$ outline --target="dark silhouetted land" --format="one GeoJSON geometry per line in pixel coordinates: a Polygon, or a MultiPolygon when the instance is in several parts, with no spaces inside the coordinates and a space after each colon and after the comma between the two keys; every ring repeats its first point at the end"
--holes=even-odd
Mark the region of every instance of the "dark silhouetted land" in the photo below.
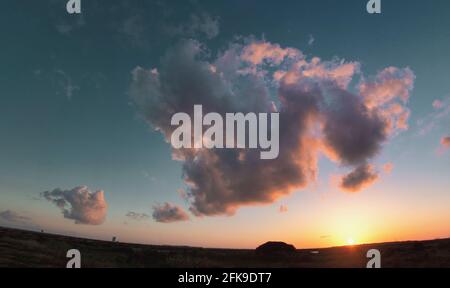
{"type": "Polygon", "coordinates": [[[82,267],[181,267],[185,268],[196,267],[264,268],[279,267],[329,268],[346,267],[364,268],[367,262],[366,252],[373,247],[381,251],[381,267],[450,267],[450,239],[357,245],[350,247],[337,247],[321,249],[298,249],[290,253],[271,255],[261,255],[252,250],[226,249],[212,249],[188,247],[160,246],[120,243],[85,239],[35,232],[25,231],[0,227],[0,267],[65,267],[67,262],[66,253],[69,249],[78,249],[81,253],[81,259],[82,267]]]}

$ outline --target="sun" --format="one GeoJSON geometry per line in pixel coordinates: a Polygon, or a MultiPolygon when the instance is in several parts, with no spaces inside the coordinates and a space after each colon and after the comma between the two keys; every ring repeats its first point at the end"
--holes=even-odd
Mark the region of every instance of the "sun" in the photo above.
{"type": "Polygon", "coordinates": [[[352,238],[348,238],[347,241],[347,245],[354,245],[355,243],[354,239],[352,238]]]}

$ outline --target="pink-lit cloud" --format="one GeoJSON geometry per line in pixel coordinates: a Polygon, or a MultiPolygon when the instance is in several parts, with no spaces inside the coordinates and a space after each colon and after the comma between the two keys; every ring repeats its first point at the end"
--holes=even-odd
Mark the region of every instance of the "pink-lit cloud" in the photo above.
{"type": "Polygon", "coordinates": [[[443,126],[450,121],[450,97],[448,97],[443,100],[437,100],[433,101],[434,111],[422,118],[417,121],[418,135],[424,136],[433,130],[443,126]]]}
{"type": "Polygon", "coordinates": [[[388,162],[390,163],[386,163],[383,165],[383,169],[384,173],[388,174],[392,173],[392,172],[394,168],[394,167],[393,163],[392,163],[388,162]]]}
{"type": "Polygon", "coordinates": [[[370,185],[378,179],[378,173],[374,169],[372,165],[365,164],[358,167],[354,170],[348,174],[341,178],[341,187],[344,191],[351,192],[356,192],[370,185]]]}
{"type": "Polygon", "coordinates": [[[79,186],[72,189],[66,190],[58,188],[48,191],[42,192],[41,195],[47,200],[51,202],[61,209],[64,218],[75,220],[75,224],[101,225],[105,220],[108,206],[104,196],[104,191],[100,190],[93,192],[91,192],[87,186],[79,186]]]}
{"type": "Polygon", "coordinates": [[[282,48],[277,44],[272,44],[268,42],[253,42],[245,47],[242,52],[241,59],[256,65],[262,64],[265,60],[266,61],[271,64],[279,65],[287,58],[297,58],[302,55],[300,51],[296,49],[292,48],[282,48]]]}
{"type": "Polygon", "coordinates": [[[445,136],[447,137],[443,137],[441,140],[441,144],[443,147],[448,149],[449,147],[450,149],[450,136],[445,136]]]}
{"type": "Polygon", "coordinates": [[[408,68],[386,68],[373,77],[363,77],[359,62],[350,62],[339,59],[324,61],[317,57],[307,58],[296,48],[284,48],[280,45],[262,41],[249,41],[231,43],[227,49],[211,60],[210,52],[196,40],[188,40],[169,49],[157,71],[138,67],[131,72],[133,79],[130,94],[138,110],[152,127],[163,133],[168,141],[174,128],[170,125],[171,114],[178,112],[192,113],[194,104],[202,104],[204,113],[215,112],[222,114],[233,112],[265,112],[278,111],[280,115],[280,155],[274,160],[260,160],[257,151],[250,149],[185,149],[173,150],[174,159],[183,162],[183,178],[188,187],[186,194],[192,213],[197,216],[232,214],[241,206],[273,203],[280,198],[306,186],[317,178],[318,170],[318,158],[321,153],[339,165],[351,168],[352,172],[342,178],[341,188],[346,191],[360,191],[380,178],[370,163],[390,138],[408,127],[408,102],[415,78],[414,73],[408,68]],[[361,79],[355,90],[350,85],[359,75],[361,79]],[[276,95],[271,95],[270,90],[276,85],[276,95]],[[277,97],[276,104],[272,97],[277,97]]]}
{"type": "Polygon", "coordinates": [[[14,228],[30,230],[41,230],[40,226],[30,217],[19,212],[12,210],[5,210],[0,212],[0,226],[12,227],[14,228]]]}
{"type": "Polygon", "coordinates": [[[279,213],[284,213],[288,212],[288,206],[284,205],[280,205],[279,208],[279,213]]]}
{"type": "Polygon", "coordinates": [[[433,108],[438,109],[440,109],[444,107],[444,103],[441,100],[437,99],[435,100],[434,100],[432,104],[433,108]]]}
{"type": "Polygon", "coordinates": [[[189,217],[187,213],[180,207],[176,205],[168,203],[166,203],[162,205],[155,205],[153,208],[153,213],[152,215],[154,220],[158,222],[165,223],[169,223],[189,220],[189,217]]]}
{"type": "Polygon", "coordinates": [[[0,212],[0,220],[2,220],[8,222],[18,224],[16,223],[21,223],[30,221],[31,219],[28,217],[21,215],[18,213],[14,211],[9,210],[5,210],[5,211],[0,212]]]}
{"type": "Polygon", "coordinates": [[[389,67],[379,72],[375,79],[365,80],[367,79],[362,80],[359,86],[360,93],[364,100],[365,104],[370,111],[378,111],[380,115],[387,121],[388,125],[386,128],[392,131],[401,130],[405,130],[409,127],[407,123],[410,115],[410,111],[406,106],[410,96],[410,92],[413,88],[415,77],[414,73],[409,68],[401,69],[394,67],[389,67]]]}

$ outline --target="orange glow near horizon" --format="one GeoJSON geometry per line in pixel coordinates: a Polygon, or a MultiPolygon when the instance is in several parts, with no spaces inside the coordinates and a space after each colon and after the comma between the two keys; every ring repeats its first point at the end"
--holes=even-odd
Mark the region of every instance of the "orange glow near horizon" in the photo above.
{"type": "Polygon", "coordinates": [[[298,192],[287,198],[281,203],[263,206],[259,205],[239,209],[233,217],[215,217],[193,218],[186,222],[162,224],[151,221],[137,222],[128,221],[127,225],[123,224],[124,219],[120,214],[110,216],[103,226],[78,225],[60,216],[58,211],[47,211],[43,202],[33,202],[37,209],[43,207],[41,212],[27,215],[43,230],[62,234],[110,241],[116,235],[121,242],[214,248],[234,248],[253,249],[268,241],[281,241],[292,244],[299,249],[322,248],[338,246],[350,246],[363,244],[415,240],[429,240],[449,237],[450,210],[446,201],[434,202],[432,198],[413,193],[415,189],[423,189],[423,187],[412,187],[408,192],[407,198],[400,190],[387,189],[357,194],[331,193],[324,196],[314,192],[298,192]],[[279,212],[279,204],[285,204],[290,208],[284,213],[279,212]]]}

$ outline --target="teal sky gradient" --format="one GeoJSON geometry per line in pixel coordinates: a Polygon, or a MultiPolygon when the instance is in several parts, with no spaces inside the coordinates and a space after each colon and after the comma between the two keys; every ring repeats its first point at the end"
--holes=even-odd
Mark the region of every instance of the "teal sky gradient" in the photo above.
{"type": "Polygon", "coordinates": [[[368,241],[437,237],[449,237],[450,209],[450,151],[443,150],[439,139],[450,134],[450,114],[434,120],[437,110],[432,106],[433,100],[450,101],[450,1],[383,1],[383,15],[370,15],[365,12],[366,1],[347,0],[291,1],[119,1],[83,0],[83,16],[66,14],[64,0],[32,1],[15,0],[5,2],[0,11],[1,46],[0,61],[0,211],[11,210],[31,218],[32,225],[52,232],[107,239],[117,234],[122,241],[230,247],[251,247],[268,240],[286,239],[300,246],[326,246],[339,244],[340,240],[328,240],[324,235],[337,235],[328,229],[337,215],[356,219],[362,212],[373,229],[392,218],[409,228],[408,216],[417,214],[416,224],[406,232],[386,233],[378,237],[367,237],[368,241]],[[204,13],[219,18],[219,34],[212,39],[198,37],[214,54],[225,49],[236,36],[252,36],[288,47],[298,48],[309,57],[317,56],[326,60],[337,58],[361,62],[364,75],[373,75],[387,66],[410,67],[417,77],[408,106],[412,112],[409,122],[410,128],[389,141],[375,160],[376,164],[393,163],[394,170],[365,191],[355,194],[345,194],[330,186],[330,177],[346,171],[325,159],[320,160],[320,172],[316,183],[271,205],[242,207],[235,216],[192,218],[189,222],[162,224],[151,221],[134,222],[125,216],[130,210],[151,215],[153,205],[167,201],[189,208],[176,190],[185,187],[181,177],[181,163],[172,160],[170,148],[159,132],[152,131],[137,114],[128,94],[131,81],[131,71],[137,66],[148,68],[159,66],[161,57],[182,36],[169,34],[166,27],[175,27],[189,23],[189,16],[204,13]],[[57,208],[39,197],[39,193],[56,188],[70,189],[80,185],[104,190],[109,207],[106,223],[100,226],[78,225],[63,217],[57,208]],[[425,125],[434,122],[435,126],[424,134],[420,132],[425,125]],[[281,203],[289,208],[288,213],[277,213],[281,203]],[[429,231],[424,228],[439,220],[443,222],[429,231]],[[68,82],[75,88],[68,96],[68,82]]]}

